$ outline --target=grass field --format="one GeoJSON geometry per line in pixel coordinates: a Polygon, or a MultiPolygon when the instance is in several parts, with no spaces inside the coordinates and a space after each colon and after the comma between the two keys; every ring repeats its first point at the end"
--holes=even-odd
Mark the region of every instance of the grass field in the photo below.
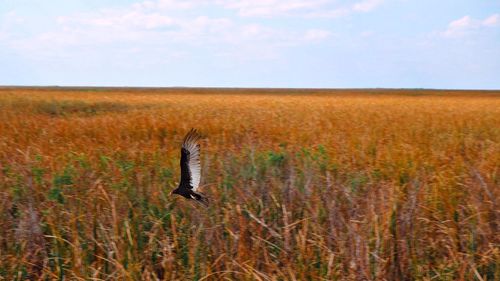
{"type": "Polygon", "coordinates": [[[396,90],[350,90],[324,91],[303,90],[181,89],[1,88],[0,93],[0,280],[329,280],[500,280],[500,92],[396,90]],[[193,126],[202,133],[202,190],[210,197],[211,205],[207,210],[169,195],[179,177],[180,144],[185,133],[193,126]]]}

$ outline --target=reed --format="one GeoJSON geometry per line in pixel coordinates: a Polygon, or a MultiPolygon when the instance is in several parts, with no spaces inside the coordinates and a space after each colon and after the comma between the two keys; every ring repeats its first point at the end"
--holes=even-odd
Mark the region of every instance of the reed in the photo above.
{"type": "Polygon", "coordinates": [[[500,280],[500,126],[500,92],[457,92],[359,90],[316,91],[255,90],[176,89],[172,90],[124,89],[69,89],[3,88],[0,95],[0,279],[11,280],[398,280],[500,280]],[[183,136],[193,126],[202,132],[202,189],[212,200],[207,210],[169,195],[179,176],[179,148],[183,136]]]}

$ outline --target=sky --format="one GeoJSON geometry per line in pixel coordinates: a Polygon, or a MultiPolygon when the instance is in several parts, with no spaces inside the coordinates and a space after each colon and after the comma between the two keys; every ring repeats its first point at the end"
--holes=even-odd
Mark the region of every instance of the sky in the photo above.
{"type": "Polygon", "coordinates": [[[0,0],[0,85],[117,86],[208,87],[353,88],[429,88],[452,89],[500,89],[500,0],[236,0],[8,0],[0,0]]]}

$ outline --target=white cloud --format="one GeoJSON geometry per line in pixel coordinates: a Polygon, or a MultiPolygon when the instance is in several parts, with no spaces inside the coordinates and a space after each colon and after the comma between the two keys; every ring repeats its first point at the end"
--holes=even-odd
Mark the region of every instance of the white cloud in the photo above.
{"type": "Polygon", "coordinates": [[[355,11],[364,12],[368,12],[373,10],[382,4],[383,4],[384,0],[365,0],[354,4],[351,8],[355,11]]]}
{"type": "Polygon", "coordinates": [[[310,29],[305,32],[304,39],[307,41],[322,41],[330,37],[331,36],[331,32],[327,30],[317,29],[310,29]]]}
{"type": "MultiPolygon", "coordinates": [[[[328,39],[330,32],[326,30],[312,29],[302,31],[272,28],[261,24],[236,22],[229,18],[214,18],[203,15],[194,16],[196,9],[193,1],[164,0],[152,1],[148,0],[119,9],[98,11],[94,13],[79,14],[61,17],[57,19],[61,29],[38,36],[38,40],[72,44],[76,44],[80,41],[85,42],[106,43],[123,40],[140,42],[145,41],[180,42],[188,44],[199,44],[224,43],[236,45],[251,41],[258,41],[269,44],[291,45],[328,39]],[[179,9],[183,10],[190,9],[195,12],[185,15],[178,13],[179,9]]],[[[257,0],[253,1],[245,0],[240,1],[230,0],[198,0],[200,4],[210,4],[222,5],[226,8],[233,9],[242,9],[242,13],[258,15],[266,15],[277,11],[286,12],[304,9],[314,9],[331,0],[314,0],[310,1],[298,0],[291,1],[275,0],[257,0]]]]}
{"type": "Polygon", "coordinates": [[[215,3],[222,6],[227,9],[236,10],[240,16],[249,17],[266,17],[273,16],[296,15],[300,14],[306,11],[317,10],[332,1],[326,0],[215,0],[215,3]]]}
{"type": "Polygon", "coordinates": [[[3,23],[6,24],[20,24],[25,22],[26,20],[25,18],[19,15],[14,11],[10,11],[4,15],[3,23]]]}
{"type": "Polygon", "coordinates": [[[195,37],[224,31],[226,29],[230,29],[232,22],[229,18],[213,18],[206,16],[182,16],[176,11],[170,9],[188,9],[193,6],[188,2],[180,2],[172,0],[160,0],[158,1],[144,1],[121,9],[109,10],[102,10],[94,13],[78,14],[69,16],[59,17],[57,20],[61,27],[60,33],[67,31],[73,32],[78,31],[89,36],[97,34],[106,34],[106,40],[141,40],[154,36],[163,36],[168,35],[169,40],[185,40],[195,37]]]}
{"type": "MultiPolygon", "coordinates": [[[[189,57],[189,51],[196,49],[198,53],[214,49],[219,54],[239,55],[245,60],[277,59],[287,48],[329,40],[330,34],[329,30],[317,29],[309,29],[281,28],[269,26],[264,23],[259,24],[248,20],[243,21],[229,17],[211,17],[203,14],[204,10],[194,6],[195,1],[157,0],[159,1],[144,1],[119,8],[98,10],[91,13],[79,13],[61,16],[54,19],[58,27],[34,35],[17,38],[9,42],[9,47],[27,55],[32,59],[80,57],[91,54],[100,57],[109,52],[113,57],[128,56],[132,53],[147,53],[149,58],[155,57],[151,54],[158,54],[163,60],[182,59],[178,56],[173,57],[179,50],[179,45],[183,51],[183,57],[189,57]]],[[[271,6],[285,13],[302,10],[313,11],[313,7],[327,1],[317,0],[312,2],[298,1],[259,0],[259,5],[244,1],[237,2],[224,0],[227,5],[231,4],[238,5],[226,8],[234,9],[240,7],[264,8],[271,6]]],[[[222,5],[220,0],[197,0],[200,5],[222,5]]],[[[260,14],[254,11],[254,14],[264,15],[271,12],[262,10],[260,14]]]]}
{"type": "Polygon", "coordinates": [[[0,20],[0,42],[7,42],[17,35],[12,30],[15,28],[20,26],[26,22],[25,18],[19,15],[14,11],[11,11],[1,15],[0,20]]]}
{"type": "Polygon", "coordinates": [[[76,24],[100,27],[111,27],[118,26],[122,28],[141,28],[150,29],[173,25],[175,23],[173,19],[164,15],[156,13],[147,13],[137,10],[131,10],[129,11],[116,12],[112,11],[105,11],[94,15],[86,14],[68,17],[66,16],[57,18],[57,22],[60,24],[76,24]]]}
{"type": "Polygon", "coordinates": [[[464,28],[475,27],[479,22],[475,20],[474,20],[469,16],[464,16],[464,17],[457,20],[453,21],[449,24],[449,27],[453,29],[459,29],[464,28]]]}
{"type": "Polygon", "coordinates": [[[343,5],[334,0],[215,0],[215,3],[222,6],[227,9],[236,10],[241,17],[265,17],[288,16],[311,18],[335,18],[345,16],[355,12],[370,12],[382,4],[385,0],[365,0],[349,5],[343,5]]]}
{"type": "Polygon", "coordinates": [[[157,0],[155,1],[148,0],[139,2],[132,5],[133,8],[138,9],[147,9],[151,10],[155,9],[171,11],[186,10],[192,9],[200,5],[208,3],[208,0],[197,0],[199,1],[191,0],[186,0],[182,1],[178,0],[157,0]]]}
{"type": "Polygon", "coordinates": [[[349,8],[347,8],[343,7],[345,8],[326,9],[312,12],[305,15],[306,18],[338,18],[346,16],[350,14],[351,14],[352,10],[349,8]]]}
{"type": "Polygon", "coordinates": [[[482,21],[482,25],[487,26],[498,26],[500,23],[500,16],[499,14],[495,14],[491,16],[482,21]]]}
{"type": "Polygon", "coordinates": [[[272,37],[275,32],[272,28],[268,28],[259,24],[247,24],[249,25],[245,25],[240,28],[240,33],[241,37],[239,38],[242,38],[246,40],[253,39],[266,39],[272,37]]]}
{"type": "Polygon", "coordinates": [[[331,6],[323,9],[319,9],[303,14],[308,18],[338,18],[347,16],[356,13],[365,13],[370,12],[374,10],[379,6],[383,4],[385,0],[366,0],[358,2],[351,5],[343,6],[335,6],[331,5],[331,6]]]}
{"type": "Polygon", "coordinates": [[[482,20],[473,18],[471,16],[467,15],[459,19],[453,21],[448,24],[448,29],[441,33],[444,37],[451,38],[457,38],[462,37],[471,32],[476,31],[480,29],[490,27],[494,27],[500,25],[500,14],[494,14],[482,20]]]}

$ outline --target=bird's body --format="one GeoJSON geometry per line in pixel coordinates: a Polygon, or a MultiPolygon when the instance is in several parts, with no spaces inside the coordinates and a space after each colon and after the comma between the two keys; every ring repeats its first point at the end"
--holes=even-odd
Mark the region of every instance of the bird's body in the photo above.
{"type": "Polygon", "coordinates": [[[197,191],[200,183],[201,176],[200,153],[200,146],[198,142],[200,136],[195,129],[191,129],[185,137],[182,144],[180,165],[181,167],[181,179],[177,188],[171,192],[184,197],[188,199],[197,201],[205,206],[208,206],[208,199],[197,191]]]}

